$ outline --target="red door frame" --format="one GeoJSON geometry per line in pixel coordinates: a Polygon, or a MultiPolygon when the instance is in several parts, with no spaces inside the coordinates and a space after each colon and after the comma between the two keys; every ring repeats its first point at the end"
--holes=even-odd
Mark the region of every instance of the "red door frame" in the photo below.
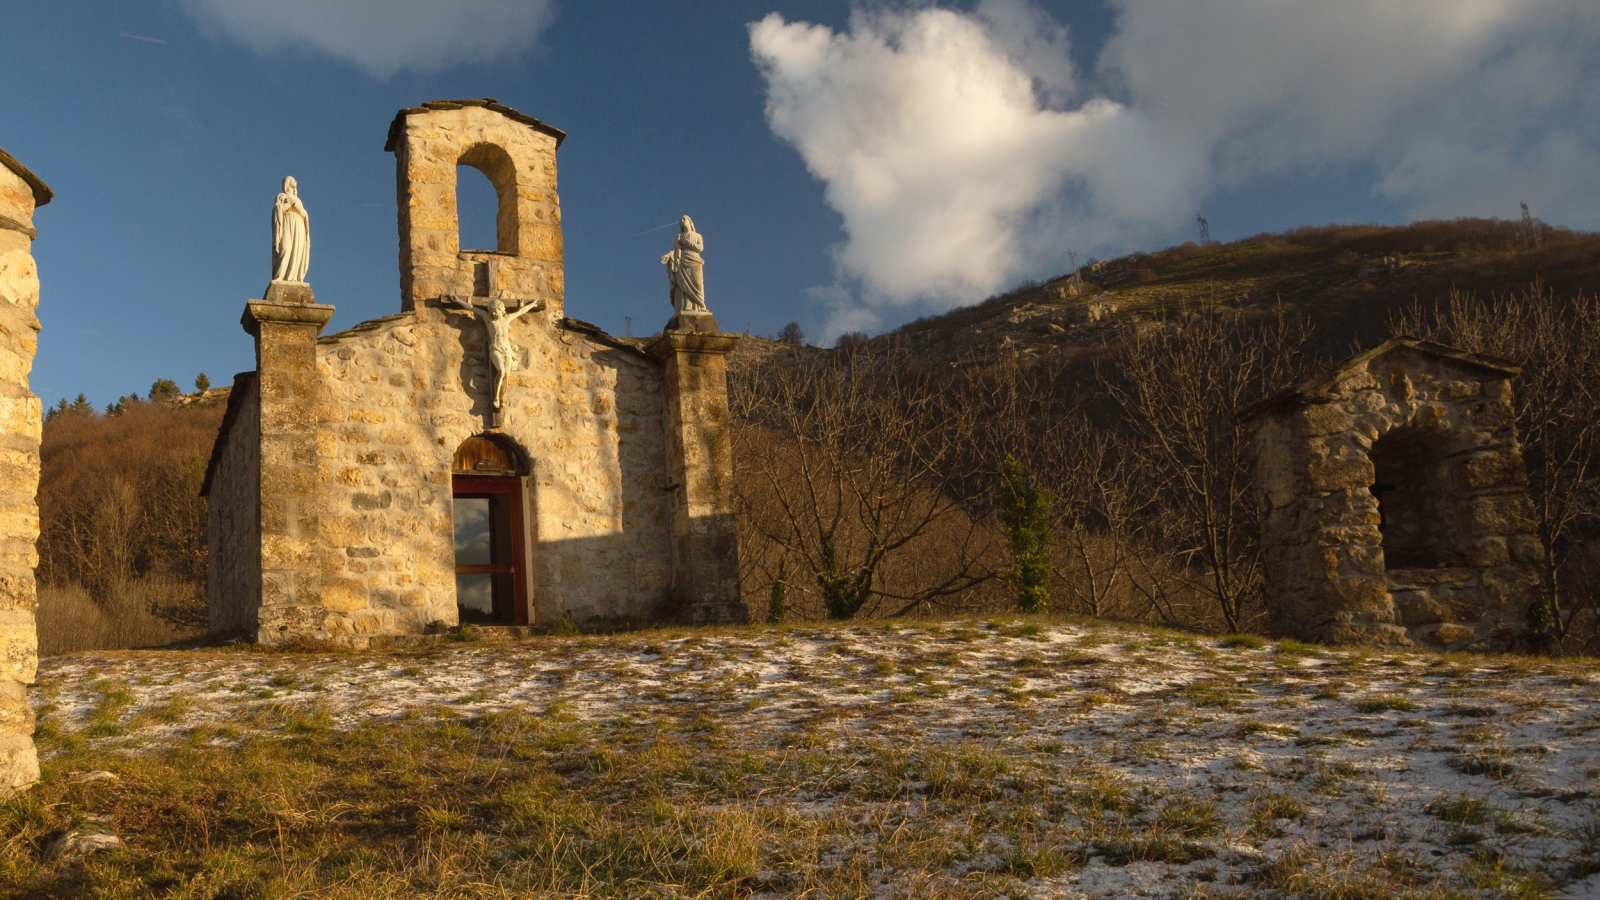
{"type": "Polygon", "coordinates": [[[456,574],[513,574],[513,621],[500,623],[506,625],[527,625],[529,617],[527,575],[527,550],[525,542],[522,478],[514,476],[493,476],[452,474],[452,498],[459,496],[503,496],[509,508],[510,538],[512,560],[510,564],[478,565],[455,565],[456,574]]]}

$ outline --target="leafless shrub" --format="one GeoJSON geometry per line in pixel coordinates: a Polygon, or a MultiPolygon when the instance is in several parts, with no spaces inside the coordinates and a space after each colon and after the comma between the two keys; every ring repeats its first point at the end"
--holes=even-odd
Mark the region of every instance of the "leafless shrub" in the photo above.
{"type": "Polygon", "coordinates": [[[37,619],[40,654],[45,656],[87,650],[159,647],[200,636],[203,629],[175,626],[171,621],[155,614],[152,610],[177,606],[192,601],[193,584],[166,577],[157,576],[118,583],[97,599],[79,585],[40,586],[37,619]]]}

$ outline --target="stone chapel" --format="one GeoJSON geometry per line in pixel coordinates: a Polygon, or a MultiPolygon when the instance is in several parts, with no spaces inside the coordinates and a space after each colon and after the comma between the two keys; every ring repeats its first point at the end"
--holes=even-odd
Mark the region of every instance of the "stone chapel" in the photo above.
{"type": "Polygon", "coordinates": [[[739,589],[725,362],[739,336],[721,333],[710,313],[682,311],[652,341],[620,339],[565,314],[562,231],[556,184],[556,154],[565,133],[492,100],[436,101],[398,111],[384,147],[396,155],[401,312],[321,337],[335,306],[317,302],[308,283],[275,281],[245,308],[241,324],[254,340],[257,370],[236,376],[201,491],[209,498],[209,606],[212,631],[272,644],[311,639],[355,646],[462,625],[515,626],[557,622],[733,622],[747,619],[739,589]],[[482,171],[499,197],[494,250],[460,247],[455,188],[458,164],[482,171]]]}

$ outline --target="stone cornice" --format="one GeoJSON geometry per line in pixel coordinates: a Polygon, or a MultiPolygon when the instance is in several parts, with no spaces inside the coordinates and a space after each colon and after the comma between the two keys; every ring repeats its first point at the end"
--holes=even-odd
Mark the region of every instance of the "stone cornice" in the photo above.
{"type": "Polygon", "coordinates": [[[568,317],[563,317],[557,321],[557,326],[564,330],[580,334],[593,341],[609,347],[648,357],[646,350],[637,343],[611,335],[592,323],[568,317]]]}
{"type": "Polygon", "coordinates": [[[36,207],[48,204],[53,198],[53,193],[49,187],[33,173],[8,153],[0,148],[0,164],[14,172],[28,184],[34,196],[36,207]]]}
{"type": "Polygon", "coordinates": [[[333,305],[286,303],[261,300],[249,300],[240,323],[251,336],[259,336],[260,325],[264,323],[291,325],[314,325],[319,333],[327,324],[335,310],[333,305]]]}
{"type": "Polygon", "coordinates": [[[714,354],[726,354],[732,351],[741,339],[743,335],[724,333],[704,333],[667,331],[654,340],[645,348],[647,353],[658,359],[666,359],[671,353],[681,352],[714,354]]]}

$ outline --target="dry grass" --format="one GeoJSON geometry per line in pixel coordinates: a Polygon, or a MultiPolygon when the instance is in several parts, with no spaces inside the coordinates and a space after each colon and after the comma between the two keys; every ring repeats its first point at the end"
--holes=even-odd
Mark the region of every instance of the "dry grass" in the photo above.
{"type": "Polygon", "coordinates": [[[0,895],[40,897],[917,897],[1188,897],[1539,898],[1594,889],[1584,878],[1598,863],[1593,734],[1600,723],[1594,664],[1359,652],[1227,642],[1153,629],[1009,619],[788,628],[693,630],[442,644],[403,652],[356,654],[273,653],[242,649],[81,654],[48,662],[35,692],[46,781],[0,807],[0,895]],[[128,844],[80,864],[43,859],[51,835],[100,817],[128,844]],[[1454,760],[1500,752],[1515,770],[1463,772],[1454,760]],[[1363,700],[1405,695],[1415,707],[1404,714],[1363,700]],[[1457,717],[1462,702],[1492,709],[1490,717],[1457,717]],[[116,773],[118,781],[83,779],[96,769],[116,773]]]}
{"type": "Polygon", "coordinates": [[[193,585],[162,577],[151,577],[123,583],[102,602],[98,602],[85,590],[74,585],[60,587],[40,586],[37,618],[40,655],[47,656],[83,651],[161,647],[201,636],[202,632],[177,627],[152,613],[152,605],[172,606],[193,592],[193,585]]]}

